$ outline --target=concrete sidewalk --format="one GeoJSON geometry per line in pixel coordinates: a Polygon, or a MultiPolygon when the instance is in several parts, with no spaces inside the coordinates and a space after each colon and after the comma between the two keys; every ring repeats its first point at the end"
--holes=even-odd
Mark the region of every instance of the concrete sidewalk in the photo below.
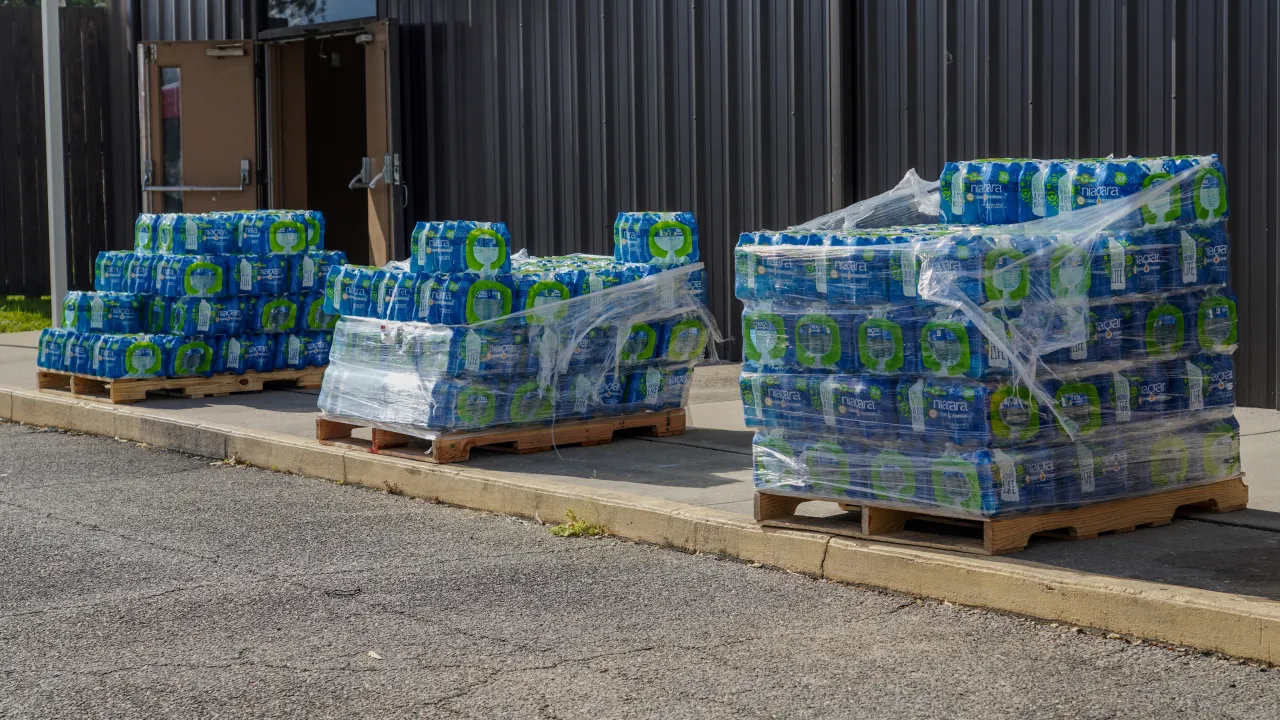
{"type": "MultiPolygon", "coordinates": [[[[1015,567],[1082,571],[1127,579],[1280,600],[1280,442],[1280,413],[1240,408],[1243,462],[1251,492],[1250,510],[1230,514],[1201,516],[1204,521],[1180,520],[1168,526],[1077,542],[1036,538],[1026,552],[989,562],[1010,563],[1015,567]]],[[[750,517],[753,494],[750,447],[752,434],[742,423],[735,365],[698,368],[689,410],[691,430],[675,438],[624,438],[606,447],[572,447],[526,456],[475,451],[469,464],[444,466],[452,474],[469,474],[508,483],[551,481],[592,491],[618,493],[750,517]]],[[[314,445],[315,391],[277,391],[195,400],[160,398],[130,407],[127,413],[215,427],[314,445]]],[[[31,391],[31,397],[50,397],[33,392],[36,333],[0,335],[0,389],[31,391]]],[[[803,506],[816,514],[834,510],[834,505],[814,503],[803,506]]]]}

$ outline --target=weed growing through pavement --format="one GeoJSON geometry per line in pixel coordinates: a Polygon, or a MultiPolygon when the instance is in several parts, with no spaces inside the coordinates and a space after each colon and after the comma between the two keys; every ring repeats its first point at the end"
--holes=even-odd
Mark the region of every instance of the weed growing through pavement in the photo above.
{"type": "Polygon", "coordinates": [[[574,537],[597,536],[607,534],[603,526],[586,522],[577,518],[573,510],[569,508],[566,512],[567,522],[553,526],[550,531],[554,535],[561,537],[574,537]]]}

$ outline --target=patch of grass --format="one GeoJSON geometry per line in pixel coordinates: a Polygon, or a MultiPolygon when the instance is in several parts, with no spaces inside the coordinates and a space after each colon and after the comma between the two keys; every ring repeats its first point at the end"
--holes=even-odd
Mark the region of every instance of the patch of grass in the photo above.
{"type": "Polygon", "coordinates": [[[605,528],[597,524],[592,524],[577,518],[573,510],[569,509],[566,513],[567,522],[553,526],[550,530],[552,534],[561,537],[576,537],[597,536],[606,534],[605,528]]]}
{"type": "Polygon", "coordinates": [[[46,297],[39,298],[19,296],[0,296],[0,333],[19,332],[43,329],[50,326],[51,308],[50,298],[46,297]]]}

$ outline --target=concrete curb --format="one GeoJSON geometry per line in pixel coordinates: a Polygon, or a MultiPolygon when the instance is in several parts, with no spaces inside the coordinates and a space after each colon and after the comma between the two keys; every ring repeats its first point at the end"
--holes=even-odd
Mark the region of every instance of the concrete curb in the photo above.
{"type": "Polygon", "coordinates": [[[726,555],[808,575],[1097,628],[1275,663],[1280,661],[1280,603],[1271,600],[1065,570],[1007,558],[990,558],[760,527],[744,516],[631,494],[593,489],[536,477],[513,479],[462,466],[442,466],[323,446],[291,436],[244,431],[153,416],[137,408],[74,400],[31,391],[0,389],[0,418],[109,436],[216,458],[232,458],[255,465],[491,512],[558,521],[568,509],[622,537],[690,551],[726,555]]]}

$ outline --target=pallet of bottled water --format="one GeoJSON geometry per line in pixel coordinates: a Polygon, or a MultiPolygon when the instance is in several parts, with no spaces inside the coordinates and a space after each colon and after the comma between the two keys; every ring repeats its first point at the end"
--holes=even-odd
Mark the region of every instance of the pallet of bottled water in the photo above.
{"type": "Polygon", "coordinates": [[[694,365],[709,352],[717,330],[706,307],[703,266],[698,262],[697,224],[689,213],[621,213],[614,227],[614,257],[582,255],[539,257],[512,251],[511,235],[503,223],[460,221],[419,223],[412,236],[410,258],[382,268],[334,265],[325,278],[324,311],[340,315],[319,405],[327,417],[421,438],[578,423],[681,408],[686,404],[694,365]]]}
{"type": "MultiPolygon", "coordinates": [[[[336,315],[324,313],[323,279],[330,265],[345,265],[345,253],[324,250],[324,218],[318,211],[269,211],[142,215],[136,220],[133,251],[103,251],[96,257],[93,292],[72,291],[65,296],[60,327],[42,332],[37,363],[41,371],[124,382],[160,378],[200,379],[220,375],[291,373],[326,367],[336,315]]],[[[260,381],[222,385],[261,389],[260,381]]]]}
{"type": "Polygon", "coordinates": [[[1085,508],[1093,504],[1218,483],[1240,477],[1239,428],[1233,416],[1237,307],[1230,285],[1226,187],[1222,165],[1213,156],[1098,160],[983,160],[947,164],[939,183],[907,182],[890,193],[787,231],[743,233],[735,250],[735,295],[744,302],[742,395],[746,424],[754,429],[755,483],[761,493],[962,518],[988,519],[1085,508]]]}

